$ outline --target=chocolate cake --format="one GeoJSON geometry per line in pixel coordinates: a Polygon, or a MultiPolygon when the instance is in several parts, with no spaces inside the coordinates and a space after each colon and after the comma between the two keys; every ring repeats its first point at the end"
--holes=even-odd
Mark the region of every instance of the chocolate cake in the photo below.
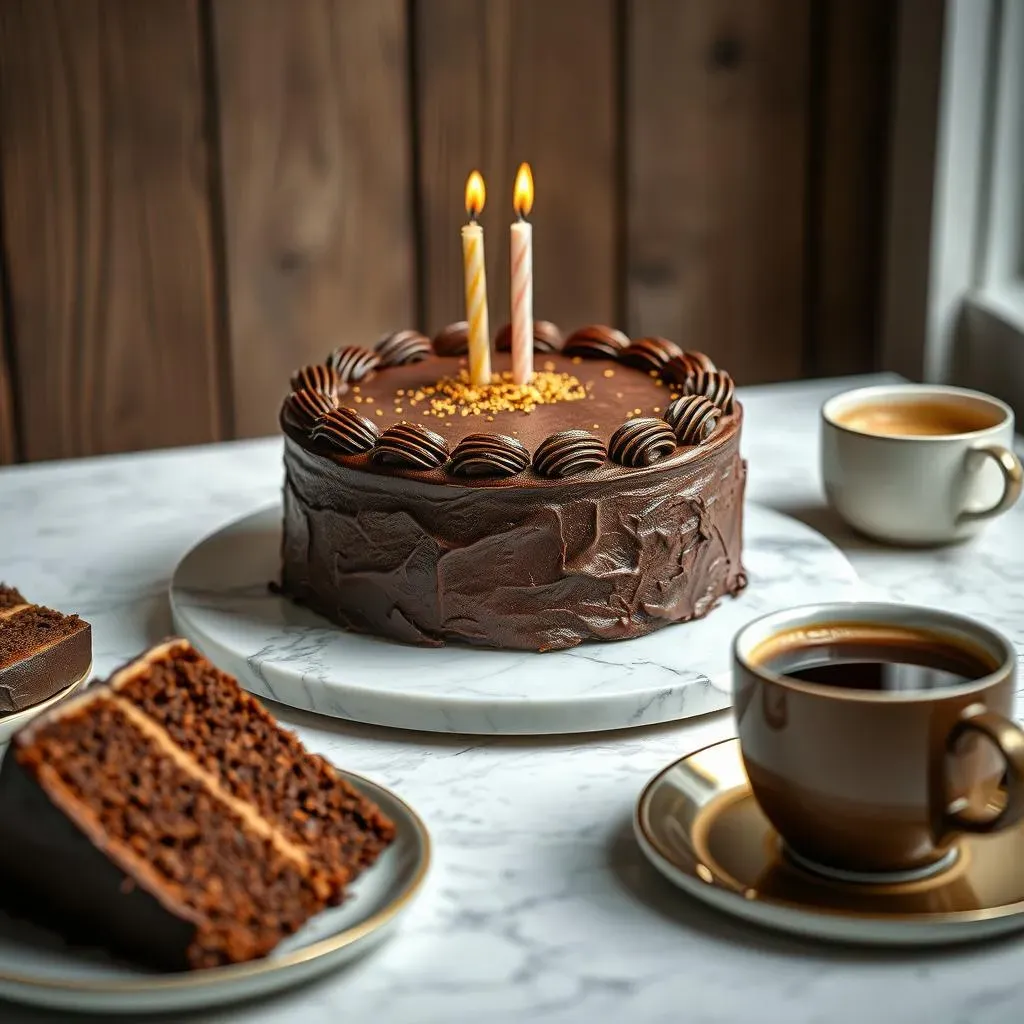
{"type": "Polygon", "coordinates": [[[294,375],[279,418],[285,435],[285,465],[282,588],[293,598],[348,629],[418,645],[451,643],[543,651],[574,646],[582,641],[629,639],[707,614],[724,595],[737,593],[747,583],[741,562],[743,497],[746,469],[740,454],[742,412],[731,377],[703,353],[687,352],[664,338],[629,339],[611,327],[587,326],[566,338],[549,322],[535,325],[535,376],[528,386],[512,383],[507,328],[499,332],[491,386],[473,387],[467,373],[465,324],[453,324],[432,340],[409,330],[386,336],[371,347],[347,346],[294,375]]]}
{"type": "Polygon", "coordinates": [[[0,896],[10,906],[58,928],[73,940],[103,945],[147,964],[170,970],[210,967],[262,957],[316,913],[343,900],[346,885],[377,858],[394,837],[394,825],[321,758],[306,752],[296,736],[281,729],[262,706],[183,641],[174,640],[153,649],[100,685],[44,714],[16,735],[0,769],[0,896]]]}
{"type": "Polygon", "coordinates": [[[91,627],[76,615],[68,615],[30,603],[16,589],[0,584],[0,715],[12,714],[46,701],[84,677],[90,669],[92,656],[91,627]]]}

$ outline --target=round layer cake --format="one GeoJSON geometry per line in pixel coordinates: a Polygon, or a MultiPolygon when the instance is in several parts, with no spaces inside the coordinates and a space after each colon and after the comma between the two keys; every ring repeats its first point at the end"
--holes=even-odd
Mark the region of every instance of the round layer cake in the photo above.
{"type": "Polygon", "coordinates": [[[467,368],[465,324],[451,325],[432,341],[411,330],[388,335],[373,346],[340,348],[322,364],[297,370],[280,416],[286,438],[282,588],[292,597],[347,629],[432,647],[454,642],[496,648],[548,651],[591,641],[624,640],[701,616],[747,584],[741,561],[745,464],[739,452],[742,414],[730,377],[702,353],[686,352],[661,337],[631,340],[608,326],[586,327],[563,339],[556,327],[541,321],[535,328],[535,375],[529,386],[512,383],[507,328],[499,333],[490,386],[472,387],[467,368]]]}

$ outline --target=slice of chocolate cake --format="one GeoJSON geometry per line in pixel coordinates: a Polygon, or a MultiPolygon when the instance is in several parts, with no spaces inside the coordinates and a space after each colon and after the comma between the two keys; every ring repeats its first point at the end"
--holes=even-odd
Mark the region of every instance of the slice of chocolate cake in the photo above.
{"type": "Polygon", "coordinates": [[[156,647],[84,695],[44,714],[17,735],[0,769],[0,896],[76,940],[101,945],[156,967],[172,970],[210,967],[262,957],[317,912],[343,900],[346,884],[378,857],[394,837],[394,825],[320,757],[307,752],[296,736],[280,728],[262,705],[183,641],[175,640],[156,647]]]}
{"type": "Polygon", "coordinates": [[[91,627],[76,615],[66,615],[45,607],[29,604],[17,589],[0,584],[0,715],[12,714],[47,700],[83,677],[89,671],[92,656],[91,627]]]}

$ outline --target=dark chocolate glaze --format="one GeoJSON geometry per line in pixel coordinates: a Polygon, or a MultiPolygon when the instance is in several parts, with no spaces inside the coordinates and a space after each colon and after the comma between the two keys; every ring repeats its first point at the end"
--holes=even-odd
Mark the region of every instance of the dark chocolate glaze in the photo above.
{"type": "Polygon", "coordinates": [[[698,447],[681,449],[651,467],[630,469],[611,465],[565,479],[548,479],[528,471],[515,477],[457,482],[440,472],[381,472],[363,456],[345,459],[315,452],[297,435],[287,435],[285,449],[283,586],[293,597],[346,628],[409,643],[436,646],[453,642],[490,647],[544,651],[572,647],[584,641],[630,639],[707,614],[722,596],[739,592],[747,581],[741,564],[743,499],[746,468],[739,451],[742,409],[737,402],[733,414],[723,418],[713,437],[698,447]]]}
{"type": "Polygon", "coordinates": [[[25,650],[24,656],[0,669],[0,714],[5,715],[26,709],[49,699],[81,678],[88,672],[92,661],[91,625],[71,615],[68,619],[69,633],[33,650],[25,650]]]}
{"type": "Polygon", "coordinates": [[[141,886],[131,883],[129,877],[105,851],[98,836],[90,837],[87,825],[79,825],[57,807],[33,775],[21,766],[10,749],[0,765],[0,818],[3,822],[3,840],[0,844],[0,904],[12,914],[55,927],[74,944],[93,947],[103,944],[131,959],[165,970],[184,970],[188,967],[187,954],[196,926],[170,910],[141,886]]]}

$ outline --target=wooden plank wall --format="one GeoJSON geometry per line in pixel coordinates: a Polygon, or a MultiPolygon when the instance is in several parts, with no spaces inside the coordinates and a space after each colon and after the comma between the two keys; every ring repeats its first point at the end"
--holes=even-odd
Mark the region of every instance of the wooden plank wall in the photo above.
{"type": "Polygon", "coordinates": [[[507,320],[512,178],[520,161],[530,160],[535,174],[536,314],[567,326],[598,321],[616,322],[632,333],[661,333],[709,350],[744,383],[874,367],[892,11],[883,0],[291,0],[3,0],[0,20],[0,463],[191,443],[274,432],[277,403],[289,370],[343,342],[369,341],[388,328],[417,323],[430,332],[462,316],[459,229],[466,174],[477,166],[487,178],[486,232],[492,327],[507,320]]]}

